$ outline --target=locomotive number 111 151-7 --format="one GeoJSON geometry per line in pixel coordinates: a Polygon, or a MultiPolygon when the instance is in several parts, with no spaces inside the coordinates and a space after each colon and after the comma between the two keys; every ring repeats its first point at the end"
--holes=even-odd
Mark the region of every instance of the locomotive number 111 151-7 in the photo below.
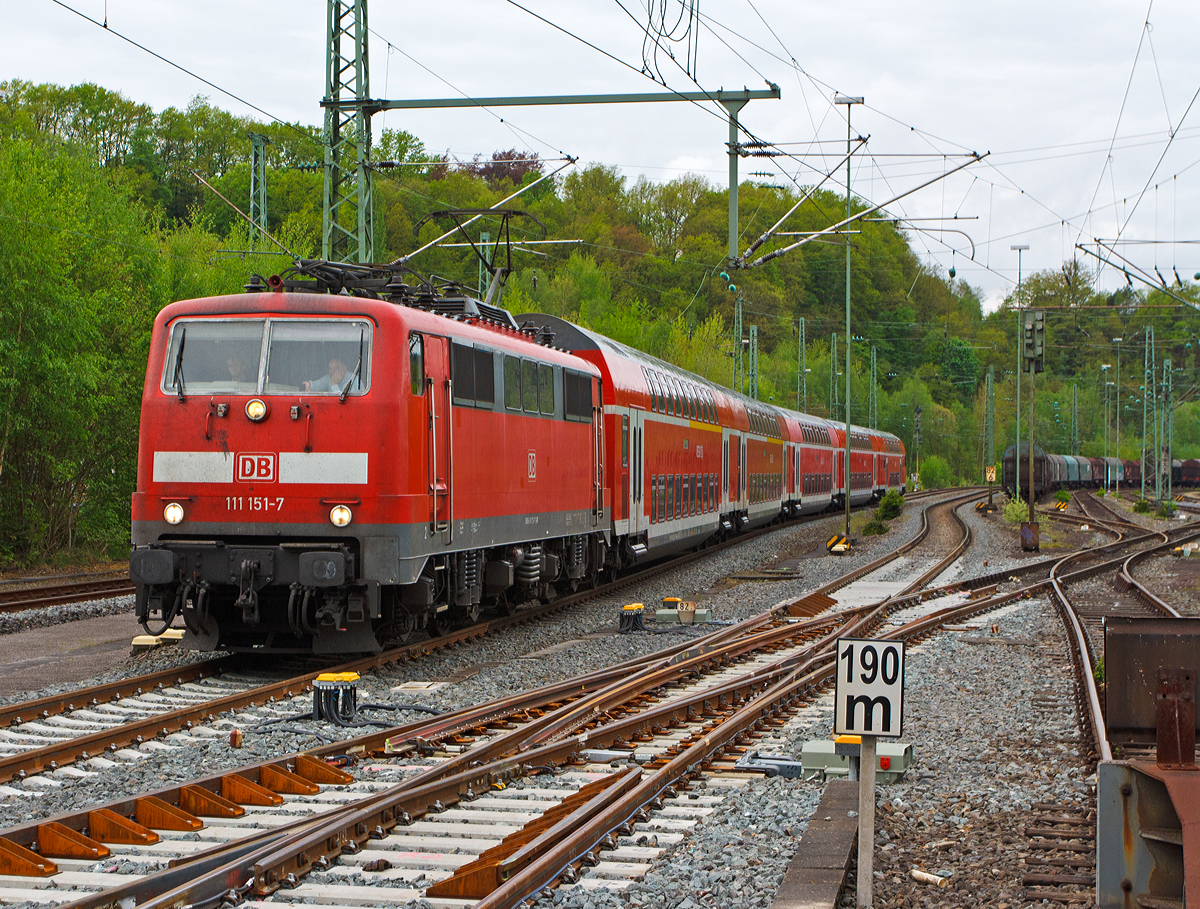
{"type": "Polygon", "coordinates": [[[236,496],[226,496],[226,510],[233,511],[281,511],[284,503],[284,497],[236,496]]]}

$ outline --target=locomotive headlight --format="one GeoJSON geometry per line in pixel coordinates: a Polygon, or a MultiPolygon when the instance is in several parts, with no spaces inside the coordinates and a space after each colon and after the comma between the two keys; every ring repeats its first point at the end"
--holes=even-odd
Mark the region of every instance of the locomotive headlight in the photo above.
{"type": "Polygon", "coordinates": [[[260,399],[252,399],[247,404],[245,409],[246,415],[252,422],[260,422],[267,417],[269,410],[267,403],[260,399]]]}
{"type": "Polygon", "coordinates": [[[184,509],[182,505],[178,503],[173,502],[166,505],[164,509],[164,518],[170,525],[177,525],[181,523],[184,518],[184,509]]]}
{"type": "Polygon", "coordinates": [[[330,514],[330,520],[333,525],[337,527],[344,527],[350,524],[352,519],[352,513],[350,508],[344,505],[337,505],[332,508],[330,514]]]}

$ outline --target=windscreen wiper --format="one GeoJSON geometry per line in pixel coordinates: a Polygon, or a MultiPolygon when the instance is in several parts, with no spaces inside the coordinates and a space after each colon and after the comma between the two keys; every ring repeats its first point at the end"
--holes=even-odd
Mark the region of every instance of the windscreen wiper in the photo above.
{"type": "Polygon", "coordinates": [[[175,387],[178,393],[178,399],[180,403],[186,402],[186,397],[184,387],[184,378],[182,368],[182,360],[184,351],[186,336],[186,328],[181,328],[180,342],[175,361],[175,387]]]}
{"type": "Polygon", "coordinates": [[[343,389],[339,398],[339,402],[344,404],[350,389],[354,381],[358,377],[363,361],[363,351],[365,335],[365,329],[360,332],[360,348],[358,360],[354,371],[343,389]]]}

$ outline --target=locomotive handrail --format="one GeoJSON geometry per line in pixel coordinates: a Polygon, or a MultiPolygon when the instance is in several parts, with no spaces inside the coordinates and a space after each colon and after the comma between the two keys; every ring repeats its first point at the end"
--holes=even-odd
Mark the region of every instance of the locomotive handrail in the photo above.
{"type": "MultiPolygon", "coordinates": [[[[452,378],[447,377],[445,381],[447,404],[447,430],[448,438],[446,455],[447,459],[447,487],[446,492],[449,536],[446,544],[452,543],[454,539],[454,511],[453,500],[454,478],[453,423],[452,407],[453,403],[453,391],[452,378]]],[[[435,495],[435,509],[436,507],[436,493],[435,495]]]]}

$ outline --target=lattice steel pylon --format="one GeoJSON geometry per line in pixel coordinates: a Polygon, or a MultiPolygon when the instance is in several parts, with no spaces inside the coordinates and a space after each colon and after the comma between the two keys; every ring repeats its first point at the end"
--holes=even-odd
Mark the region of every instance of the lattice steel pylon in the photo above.
{"type": "Polygon", "coordinates": [[[749,396],[757,400],[759,396],[758,389],[758,325],[749,325],[749,332],[749,396]]]}
{"type": "Polygon", "coordinates": [[[330,261],[368,263],[373,261],[373,205],[372,176],[369,167],[371,132],[369,98],[367,0],[328,0],[327,43],[324,142],[325,167],[322,250],[323,258],[330,261]]]}
{"type": "Polygon", "coordinates": [[[250,219],[259,231],[251,231],[248,249],[253,250],[259,233],[266,234],[267,230],[266,154],[266,145],[271,144],[269,137],[249,130],[247,134],[252,144],[250,196],[250,219]]]}

